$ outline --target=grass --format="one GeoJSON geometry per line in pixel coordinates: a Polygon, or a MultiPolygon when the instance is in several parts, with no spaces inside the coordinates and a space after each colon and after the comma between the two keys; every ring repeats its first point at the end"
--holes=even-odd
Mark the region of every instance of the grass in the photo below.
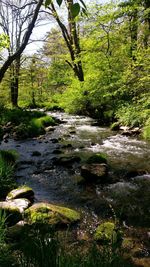
{"type": "Polygon", "coordinates": [[[54,228],[50,227],[47,228],[46,231],[38,225],[31,228],[29,230],[28,226],[21,237],[21,241],[15,249],[16,250],[15,254],[17,255],[17,263],[19,267],[131,267],[132,265],[124,260],[122,256],[122,252],[118,247],[111,245],[100,246],[97,242],[93,241],[92,242],[86,241],[79,241],[73,242],[67,241],[66,233],[56,232],[54,228]]]}
{"type": "Polygon", "coordinates": [[[9,121],[14,126],[12,127],[11,128],[11,133],[14,133],[14,137],[17,139],[25,139],[29,137],[32,137],[40,135],[45,133],[45,129],[43,129],[47,126],[52,125],[52,126],[56,124],[55,120],[51,117],[40,111],[31,111],[27,110],[19,109],[18,108],[14,109],[3,108],[1,114],[0,122],[1,126],[0,127],[0,139],[2,139],[4,132],[3,133],[3,128],[2,126],[6,125],[9,121]]]}
{"type": "Polygon", "coordinates": [[[3,198],[9,191],[10,190],[15,187],[16,184],[14,180],[14,175],[15,163],[17,156],[16,152],[10,150],[6,151],[5,150],[1,150],[0,153],[0,198],[3,198]]]}

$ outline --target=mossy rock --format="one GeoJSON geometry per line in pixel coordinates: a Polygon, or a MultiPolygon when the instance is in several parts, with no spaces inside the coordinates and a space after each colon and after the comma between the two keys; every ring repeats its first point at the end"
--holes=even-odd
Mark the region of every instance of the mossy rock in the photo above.
{"type": "Polygon", "coordinates": [[[25,211],[25,218],[27,221],[28,222],[32,224],[37,223],[41,223],[53,225],[66,225],[74,223],[80,220],[80,214],[74,210],[65,207],[57,206],[52,204],[46,203],[37,203],[35,204],[25,211]]]}
{"type": "Polygon", "coordinates": [[[107,163],[107,155],[103,153],[98,153],[96,154],[95,154],[88,158],[86,163],[89,164],[103,163],[107,163]]]}
{"type": "Polygon", "coordinates": [[[13,199],[6,202],[9,203],[10,203],[18,208],[22,214],[27,208],[28,208],[32,205],[31,204],[30,200],[29,200],[25,198],[16,198],[18,199],[13,199]]]}
{"type": "Polygon", "coordinates": [[[94,237],[94,239],[103,243],[104,244],[113,243],[117,243],[120,239],[121,241],[122,232],[116,229],[116,227],[115,223],[111,222],[106,222],[101,224],[97,227],[94,237]]]}
{"type": "Polygon", "coordinates": [[[22,219],[22,215],[19,209],[14,203],[10,202],[0,202],[0,210],[1,214],[5,216],[6,220],[7,221],[5,221],[8,226],[10,226],[14,225],[22,219]]]}
{"type": "Polygon", "coordinates": [[[9,192],[6,198],[7,202],[9,200],[20,198],[24,198],[29,199],[32,203],[34,198],[34,193],[32,189],[33,188],[31,188],[27,186],[21,186],[9,192]]]}

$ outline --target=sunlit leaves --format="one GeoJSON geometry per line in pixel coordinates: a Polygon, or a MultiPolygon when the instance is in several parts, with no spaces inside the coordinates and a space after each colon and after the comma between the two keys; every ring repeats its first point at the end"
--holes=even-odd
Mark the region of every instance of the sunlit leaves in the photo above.
{"type": "Polygon", "coordinates": [[[9,38],[6,34],[2,33],[1,35],[0,33],[0,49],[4,48],[8,48],[9,46],[9,38]]]}

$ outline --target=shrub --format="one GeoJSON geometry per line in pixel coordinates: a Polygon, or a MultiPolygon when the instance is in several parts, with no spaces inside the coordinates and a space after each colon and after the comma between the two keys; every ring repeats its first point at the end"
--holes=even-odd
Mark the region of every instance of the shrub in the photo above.
{"type": "Polygon", "coordinates": [[[148,119],[144,128],[143,129],[143,135],[144,139],[149,140],[150,140],[150,119],[148,119]]]}

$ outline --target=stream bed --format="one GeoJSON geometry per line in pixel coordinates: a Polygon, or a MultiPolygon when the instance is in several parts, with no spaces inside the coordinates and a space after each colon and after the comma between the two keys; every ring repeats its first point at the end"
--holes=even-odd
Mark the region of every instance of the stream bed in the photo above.
{"type": "Polygon", "coordinates": [[[137,138],[124,136],[117,132],[113,132],[108,128],[97,126],[96,121],[90,118],[82,116],[74,116],[58,112],[48,112],[49,115],[59,119],[61,123],[48,131],[42,136],[35,138],[22,141],[18,141],[11,139],[6,143],[2,142],[0,146],[1,149],[14,149],[18,151],[19,157],[16,174],[17,181],[20,185],[25,184],[32,187],[35,193],[35,202],[48,202],[62,205],[77,209],[84,213],[84,222],[89,228],[93,224],[95,225],[104,218],[110,218],[114,216],[114,213],[127,223],[132,225],[138,220],[139,223],[147,226],[150,219],[149,203],[150,199],[150,143],[137,138]],[[80,167],[85,160],[94,153],[98,153],[102,152],[107,154],[109,169],[109,174],[112,178],[113,183],[104,185],[98,184],[94,184],[78,185],[78,178],[80,175],[80,167]],[[69,163],[59,164],[55,164],[60,157],[66,157],[75,159],[69,163]],[[79,162],[79,157],[82,160],[79,162]]]}

